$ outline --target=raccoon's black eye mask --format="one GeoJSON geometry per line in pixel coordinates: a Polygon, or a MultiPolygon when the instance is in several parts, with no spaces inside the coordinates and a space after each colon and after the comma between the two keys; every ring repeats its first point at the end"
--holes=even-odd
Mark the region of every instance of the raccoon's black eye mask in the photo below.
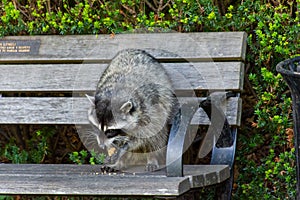
{"type": "Polygon", "coordinates": [[[107,138],[112,138],[118,136],[127,136],[127,134],[125,132],[120,129],[110,129],[106,131],[105,132],[105,136],[106,134],[107,138]]]}

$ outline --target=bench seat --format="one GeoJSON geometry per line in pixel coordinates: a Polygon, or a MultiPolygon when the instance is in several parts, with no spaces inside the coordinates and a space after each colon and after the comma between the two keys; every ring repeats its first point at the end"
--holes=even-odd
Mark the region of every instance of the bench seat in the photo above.
{"type": "Polygon", "coordinates": [[[21,193],[27,195],[98,195],[103,196],[107,195],[120,196],[176,196],[181,195],[193,188],[206,186],[214,184],[220,183],[229,178],[230,172],[228,165],[184,165],[184,177],[166,177],[164,170],[144,174],[126,173],[110,173],[102,174],[100,165],[80,165],[62,164],[58,165],[54,164],[0,164],[0,194],[7,194],[12,195],[21,193]]]}

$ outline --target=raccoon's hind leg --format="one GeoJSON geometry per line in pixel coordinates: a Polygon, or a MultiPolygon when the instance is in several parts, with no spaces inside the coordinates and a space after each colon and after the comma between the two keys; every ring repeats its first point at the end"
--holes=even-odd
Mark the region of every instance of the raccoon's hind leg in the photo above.
{"type": "Polygon", "coordinates": [[[156,153],[149,153],[147,156],[147,163],[145,167],[145,171],[151,172],[157,170],[159,168],[159,164],[156,153]]]}

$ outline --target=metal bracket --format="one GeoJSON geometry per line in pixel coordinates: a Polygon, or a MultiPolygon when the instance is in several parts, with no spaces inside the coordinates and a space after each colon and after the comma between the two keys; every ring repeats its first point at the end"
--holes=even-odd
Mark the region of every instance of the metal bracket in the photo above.
{"type": "MultiPolygon", "coordinates": [[[[218,105],[222,98],[220,100],[212,101],[211,97],[209,97],[200,103],[199,107],[202,107],[207,114],[213,125],[212,126],[216,125],[212,123],[218,123],[216,126],[221,126],[218,128],[216,128],[212,131],[220,132],[218,140],[213,142],[213,148],[212,146],[213,153],[212,164],[228,164],[232,168],[234,160],[235,149],[236,143],[236,131],[231,131],[229,124],[225,115],[222,110],[218,105]],[[212,119],[212,112],[217,119],[216,120],[212,119]]],[[[183,176],[183,171],[182,156],[184,152],[185,148],[185,141],[187,137],[189,124],[194,114],[198,108],[198,104],[196,108],[196,106],[192,104],[183,104],[179,109],[173,120],[168,143],[167,147],[166,168],[167,176],[183,176]]],[[[226,99],[233,96],[233,93],[222,93],[226,95],[226,99]]],[[[216,140],[215,136],[213,139],[216,140]]]]}
{"type": "MultiPolygon", "coordinates": [[[[216,117],[220,118],[218,123],[222,123],[220,127],[222,128],[220,134],[213,134],[213,140],[212,157],[211,164],[224,164],[229,165],[231,169],[233,166],[235,154],[237,134],[237,132],[236,128],[230,128],[230,126],[226,117],[226,116],[222,110],[218,105],[220,100],[216,101],[213,101],[209,98],[208,98],[200,103],[201,106],[207,114],[211,121],[213,122],[213,120],[211,114],[213,108],[214,110],[214,117],[216,117]],[[217,135],[218,137],[215,136],[217,135]]],[[[236,95],[232,93],[227,93],[225,95],[226,99],[227,99],[236,95]]],[[[218,132],[218,128],[214,128],[217,130],[218,132]]],[[[214,126],[213,123],[212,126],[214,126]]]]}
{"type": "Polygon", "coordinates": [[[196,105],[188,104],[184,104],[179,108],[177,113],[173,119],[173,121],[170,133],[167,147],[166,166],[166,170],[167,176],[172,177],[178,177],[183,176],[183,165],[182,156],[185,150],[185,146],[184,146],[186,138],[188,132],[188,128],[190,124],[192,118],[197,109],[198,108],[194,106],[196,105]]]}

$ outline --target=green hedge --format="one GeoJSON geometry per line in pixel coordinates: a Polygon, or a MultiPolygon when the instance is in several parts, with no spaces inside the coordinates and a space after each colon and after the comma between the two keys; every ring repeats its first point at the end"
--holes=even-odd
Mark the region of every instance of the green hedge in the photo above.
{"type": "Polygon", "coordinates": [[[205,31],[246,31],[248,35],[248,47],[246,69],[247,74],[244,97],[245,112],[249,112],[245,119],[239,135],[236,168],[236,175],[234,199],[295,199],[295,158],[294,153],[290,94],[281,76],[275,72],[275,66],[280,61],[300,54],[300,20],[299,16],[300,6],[300,0],[245,0],[229,6],[225,15],[221,16],[218,12],[218,8],[213,5],[209,0],[165,0],[161,1],[137,0],[108,1],[102,0],[77,0],[67,1],[33,0],[29,1],[21,0],[3,0],[0,9],[0,36],[13,35],[60,34],[113,34],[140,29],[150,31],[175,31],[182,32],[205,31]]]}

